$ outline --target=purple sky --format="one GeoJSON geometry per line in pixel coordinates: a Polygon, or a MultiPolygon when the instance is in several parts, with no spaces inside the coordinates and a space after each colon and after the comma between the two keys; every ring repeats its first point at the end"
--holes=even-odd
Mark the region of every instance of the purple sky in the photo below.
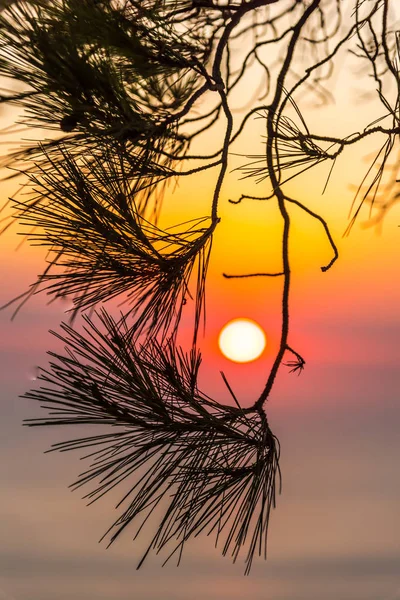
{"type": "MultiPolygon", "coordinates": [[[[160,557],[153,558],[137,573],[135,566],[143,545],[134,546],[128,534],[110,551],[97,542],[113,517],[112,498],[87,509],[78,492],[71,493],[67,488],[83,466],[74,454],[42,454],[49,444],[69,436],[66,432],[30,430],[21,427],[21,419],[37,415],[37,407],[17,397],[30,386],[35,364],[45,364],[44,351],[53,345],[47,329],[56,327],[61,315],[60,307],[44,307],[43,300],[35,299],[12,324],[9,312],[0,312],[2,338],[0,366],[2,387],[0,431],[3,460],[0,464],[1,495],[0,500],[0,600],[107,600],[111,599],[168,600],[206,599],[215,600],[395,600],[400,599],[400,479],[399,475],[400,429],[398,346],[400,322],[360,318],[352,327],[343,315],[335,318],[334,311],[328,311],[326,321],[306,322],[299,326],[298,337],[314,339],[306,370],[301,377],[281,377],[271,399],[269,416],[271,425],[282,444],[283,493],[271,518],[268,562],[257,560],[250,577],[243,577],[243,563],[233,565],[214,548],[212,540],[204,536],[189,544],[182,565],[177,569],[172,562],[162,569],[160,557]],[[328,361],[326,351],[319,357],[317,340],[328,339],[334,334],[345,347],[359,339],[369,350],[359,362],[328,361]]],[[[385,301],[383,297],[380,305],[376,305],[376,315],[383,312],[385,301]]],[[[2,300],[10,297],[7,289],[1,293],[2,300]]]]}

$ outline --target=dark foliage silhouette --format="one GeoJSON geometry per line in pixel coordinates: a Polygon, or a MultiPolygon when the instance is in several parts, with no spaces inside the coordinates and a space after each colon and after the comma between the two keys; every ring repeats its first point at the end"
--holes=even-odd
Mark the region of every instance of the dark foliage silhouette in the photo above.
{"type": "Polygon", "coordinates": [[[39,386],[25,395],[44,405],[45,417],[26,421],[29,426],[99,425],[109,433],[89,434],[54,445],[53,450],[83,450],[90,462],[73,487],[92,484],[86,497],[93,502],[120,483],[129,481],[129,490],[121,501],[121,513],[107,534],[111,544],[130,524],[138,536],[149,517],[159,524],[140,565],[150,550],[169,548],[167,557],[180,556],[187,540],[203,531],[213,534],[235,561],[244,547],[248,574],[255,554],[265,555],[270,512],[280,487],[279,444],[267,421],[266,404],[281,365],[300,375],[306,360],[291,346],[289,331],[291,207],[296,206],[321,224],[333,253],[321,270],[328,271],[339,256],[325,219],[286,191],[285,183],[322,162],[328,164],[327,184],[337,159],[349,147],[370,136],[377,136],[380,146],[357,190],[349,230],[366,202],[374,208],[374,223],[398,200],[399,52],[394,0],[225,0],[69,0],[8,2],[0,17],[0,75],[13,81],[13,90],[3,87],[0,101],[21,107],[20,125],[41,130],[40,142],[25,142],[2,159],[10,177],[23,174],[30,192],[13,200],[11,222],[18,222],[30,242],[48,248],[48,264],[28,291],[10,302],[16,313],[33,294],[44,292],[52,298],[70,297],[74,304],[70,320],[79,319],[81,329],[66,323],[56,335],[65,345],[64,354],[50,352],[50,365],[39,373],[39,386]],[[224,405],[197,388],[201,361],[197,335],[204,316],[204,295],[213,234],[220,221],[218,209],[231,151],[252,118],[258,119],[266,150],[243,159],[242,175],[262,183],[265,196],[242,195],[230,202],[265,201],[277,203],[282,220],[281,270],[271,273],[223,274],[227,277],[276,277],[282,281],[280,343],[262,392],[245,407],[240,404],[223,374],[233,405],[224,405]],[[342,138],[312,133],[301,112],[304,94],[323,103],[331,100],[328,84],[340,52],[351,52],[359,65],[359,77],[373,78],[383,116],[342,138]],[[169,184],[213,168],[217,173],[208,214],[166,230],[158,226],[164,196],[169,184]],[[184,304],[193,303],[193,348],[185,352],[176,343],[184,304]],[[254,76],[248,107],[234,118],[232,98],[251,72],[254,76]],[[198,138],[214,134],[219,148],[208,155],[195,151],[198,138]],[[122,314],[112,318],[108,301],[118,298],[122,314]],[[225,128],[221,137],[215,133],[222,122],[225,128]],[[383,176],[391,167],[389,181],[383,176]]]}

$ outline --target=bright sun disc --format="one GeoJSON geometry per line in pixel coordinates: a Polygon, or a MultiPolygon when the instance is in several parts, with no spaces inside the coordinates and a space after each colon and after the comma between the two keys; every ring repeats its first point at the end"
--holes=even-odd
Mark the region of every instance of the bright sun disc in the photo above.
{"type": "Polygon", "coordinates": [[[244,363],[252,361],[258,358],[264,351],[266,344],[266,337],[261,327],[255,322],[249,319],[244,318],[240,318],[231,321],[224,326],[220,333],[218,342],[220,350],[225,357],[235,362],[244,363]]]}

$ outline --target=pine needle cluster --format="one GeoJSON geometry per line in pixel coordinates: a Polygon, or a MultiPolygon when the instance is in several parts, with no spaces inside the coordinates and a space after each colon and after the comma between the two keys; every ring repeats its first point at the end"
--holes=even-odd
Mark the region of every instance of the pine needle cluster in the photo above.
{"type": "Polygon", "coordinates": [[[68,151],[62,150],[63,161],[50,163],[51,167],[31,175],[32,198],[13,202],[21,225],[30,231],[28,237],[31,243],[47,247],[50,252],[49,265],[33,286],[34,293],[44,290],[49,296],[73,298],[75,312],[87,309],[116,298],[128,306],[127,314],[132,318],[131,329],[136,336],[144,330],[153,335],[175,328],[183,306],[190,297],[189,282],[195,268],[197,283],[196,301],[197,313],[201,312],[204,293],[204,283],[212,237],[213,227],[209,218],[201,218],[164,231],[143,217],[136,204],[137,180],[129,175],[129,164],[81,159],[79,163],[68,151]]]}
{"type": "Polygon", "coordinates": [[[53,445],[53,451],[84,450],[90,463],[73,486],[92,485],[92,490],[85,496],[91,503],[134,475],[140,473],[119,504],[123,511],[108,532],[111,544],[131,524],[140,532],[150,515],[160,513],[157,530],[139,566],[150,551],[173,547],[167,559],[176,553],[180,555],[187,540],[203,531],[221,540],[223,554],[231,554],[235,561],[243,546],[247,545],[246,572],[250,570],[254,553],[265,554],[270,510],[275,502],[276,484],[278,475],[279,443],[260,414],[217,402],[200,391],[196,385],[201,359],[198,352],[185,353],[174,344],[160,345],[156,340],[143,346],[133,343],[126,323],[117,323],[103,310],[97,325],[86,316],[83,334],[63,324],[63,334],[56,336],[66,345],[67,351],[64,355],[52,353],[49,370],[42,370],[38,378],[41,386],[25,395],[41,403],[48,416],[28,422],[29,425],[109,425],[114,432],[100,435],[89,435],[53,445]]]}
{"type": "MultiPolygon", "coordinates": [[[[157,140],[162,139],[167,150],[177,142],[173,124],[175,116],[199,85],[198,66],[206,63],[211,50],[202,27],[186,28],[179,32],[169,19],[163,17],[163,3],[121,2],[86,0],[68,0],[63,2],[37,2],[33,5],[18,2],[0,17],[0,74],[23,83],[23,89],[17,93],[3,93],[2,101],[20,105],[25,111],[24,121],[25,125],[62,132],[61,142],[93,152],[99,151],[99,145],[117,140],[132,148],[150,147],[157,156],[157,140]]],[[[19,152],[18,156],[36,156],[42,152],[36,145],[19,152]]],[[[58,146],[54,141],[45,144],[50,147],[58,146]]]]}

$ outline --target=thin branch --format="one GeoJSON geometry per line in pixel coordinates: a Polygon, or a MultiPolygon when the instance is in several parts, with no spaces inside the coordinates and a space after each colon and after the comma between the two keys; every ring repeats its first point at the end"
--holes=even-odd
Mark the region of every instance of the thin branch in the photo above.
{"type": "Polygon", "coordinates": [[[280,272],[276,273],[258,273],[242,274],[236,275],[223,273],[223,277],[228,279],[239,278],[263,277],[275,277],[284,276],[284,272],[280,272]]]}

